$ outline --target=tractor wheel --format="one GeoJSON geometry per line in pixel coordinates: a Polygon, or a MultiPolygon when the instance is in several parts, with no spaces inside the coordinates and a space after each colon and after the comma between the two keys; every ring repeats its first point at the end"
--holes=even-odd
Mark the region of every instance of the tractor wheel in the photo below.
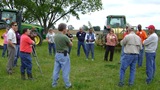
{"type": "Polygon", "coordinates": [[[41,35],[37,32],[37,36],[34,38],[36,45],[41,45],[43,40],[41,35]]]}

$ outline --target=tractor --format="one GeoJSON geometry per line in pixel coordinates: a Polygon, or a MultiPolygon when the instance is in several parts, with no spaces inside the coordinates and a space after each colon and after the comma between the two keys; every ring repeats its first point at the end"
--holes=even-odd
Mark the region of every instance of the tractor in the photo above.
{"type": "MultiPolygon", "coordinates": [[[[44,30],[41,26],[35,25],[24,23],[22,23],[22,12],[17,10],[7,9],[0,9],[0,35],[1,37],[6,30],[6,27],[9,27],[10,23],[13,22],[17,22],[18,26],[18,32],[21,33],[23,32],[21,31],[25,28],[30,28],[28,29],[35,28],[35,30],[34,30],[37,35],[35,38],[35,41],[36,45],[40,45],[42,44],[42,40],[43,40],[42,36],[44,36],[44,30]]],[[[3,40],[4,39],[0,38],[0,47],[3,47],[3,40]]]]}
{"type": "Polygon", "coordinates": [[[117,36],[119,41],[122,40],[124,31],[125,31],[126,23],[126,17],[123,15],[108,15],[107,17],[106,26],[104,26],[104,28],[103,33],[99,34],[97,38],[96,43],[97,45],[102,46],[104,47],[106,42],[106,39],[105,38],[107,34],[108,34],[110,29],[107,28],[111,28],[115,31],[114,32],[117,36]]]}

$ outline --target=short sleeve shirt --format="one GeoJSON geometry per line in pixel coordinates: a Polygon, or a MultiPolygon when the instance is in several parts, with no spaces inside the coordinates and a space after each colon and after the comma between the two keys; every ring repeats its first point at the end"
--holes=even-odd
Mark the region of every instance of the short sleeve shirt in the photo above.
{"type": "Polygon", "coordinates": [[[63,34],[59,33],[58,32],[55,36],[55,40],[56,50],[59,52],[63,52],[64,50],[68,50],[69,46],[70,41],[71,42],[67,36],[63,34]]]}
{"type": "Polygon", "coordinates": [[[54,43],[54,39],[55,33],[48,33],[47,32],[46,39],[47,37],[49,42],[54,43]]]}
{"type": "Polygon", "coordinates": [[[7,40],[10,40],[11,42],[16,44],[17,43],[16,39],[16,35],[14,30],[12,28],[10,29],[9,30],[7,34],[7,40]]]}

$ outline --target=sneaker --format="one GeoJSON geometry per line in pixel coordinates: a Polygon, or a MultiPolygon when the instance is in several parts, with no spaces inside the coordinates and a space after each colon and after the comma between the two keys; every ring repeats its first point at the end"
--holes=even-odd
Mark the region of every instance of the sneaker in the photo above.
{"type": "Polygon", "coordinates": [[[89,58],[85,59],[88,60],[88,59],[89,58]]]}
{"type": "Polygon", "coordinates": [[[118,85],[119,87],[123,87],[124,84],[121,82],[119,82],[118,85]]]}
{"type": "Polygon", "coordinates": [[[72,84],[71,86],[65,87],[67,89],[72,88],[72,84]]]}
{"type": "Polygon", "coordinates": [[[91,60],[94,61],[94,59],[91,60]]]}

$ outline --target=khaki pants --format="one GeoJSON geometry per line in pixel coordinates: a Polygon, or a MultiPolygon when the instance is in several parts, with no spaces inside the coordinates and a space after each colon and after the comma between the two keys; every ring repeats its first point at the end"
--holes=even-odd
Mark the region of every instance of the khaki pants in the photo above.
{"type": "Polygon", "coordinates": [[[7,44],[8,52],[8,59],[7,68],[7,72],[11,72],[12,74],[12,70],[14,62],[14,61],[16,50],[15,46],[14,49],[12,46],[8,45],[7,44]]]}

